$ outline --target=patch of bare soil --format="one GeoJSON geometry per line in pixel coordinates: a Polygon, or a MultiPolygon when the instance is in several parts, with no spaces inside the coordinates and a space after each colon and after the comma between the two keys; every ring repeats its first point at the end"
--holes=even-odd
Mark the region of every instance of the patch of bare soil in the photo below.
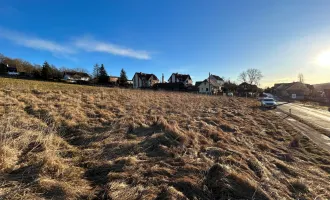
{"type": "Polygon", "coordinates": [[[192,94],[99,88],[93,87],[29,81],[13,81],[9,79],[0,79],[0,199],[228,199],[330,199],[330,155],[312,143],[308,138],[301,135],[284,120],[270,111],[263,111],[257,108],[255,100],[207,96],[192,94]]]}

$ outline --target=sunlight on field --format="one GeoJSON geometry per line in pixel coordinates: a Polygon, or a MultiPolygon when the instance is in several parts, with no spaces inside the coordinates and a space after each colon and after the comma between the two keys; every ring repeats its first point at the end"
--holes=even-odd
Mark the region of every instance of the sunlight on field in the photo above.
{"type": "Polygon", "coordinates": [[[224,196],[233,199],[253,198],[258,199],[312,199],[319,195],[326,199],[330,198],[329,154],[320,149],[271,112],[260,111],[255,100],[191,94],[185,93],[160,92],[84,86],[47,82],[0,78],[0,185],[0,199],[171,199],[220,199],[224,196]]]}

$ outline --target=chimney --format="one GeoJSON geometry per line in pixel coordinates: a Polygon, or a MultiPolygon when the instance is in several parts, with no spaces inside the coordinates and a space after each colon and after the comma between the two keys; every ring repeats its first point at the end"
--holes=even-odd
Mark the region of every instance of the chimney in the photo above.
{"type": "Polygon", "coordinates": [[[162,72],[162,83],[164,83],[164,74],[162,72]]]}

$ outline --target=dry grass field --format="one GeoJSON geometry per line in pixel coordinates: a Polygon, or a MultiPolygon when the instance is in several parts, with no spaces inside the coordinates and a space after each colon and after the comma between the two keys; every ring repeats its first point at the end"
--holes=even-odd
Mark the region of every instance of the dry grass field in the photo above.
{"type": "Polygon", "coordinates": [[[0,78],[0,199],[144,199],[306,199],[330,199],[330,155],[299,134],[282,119],[271,111],[264,111],[257,109],[255,100],[205,96],[193,94],[145,91],[83,86],[55,83],[0,78]]]}

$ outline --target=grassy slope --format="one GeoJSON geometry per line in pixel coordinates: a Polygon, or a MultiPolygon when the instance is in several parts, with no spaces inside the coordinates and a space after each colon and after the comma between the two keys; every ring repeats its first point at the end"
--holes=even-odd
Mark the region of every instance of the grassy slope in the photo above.
{"type": "Polygon", "coordinates": [[[255,108],[256,102],[252,100],[220,97],[201,96],[192,94],[113,89],[21,80],[5,79],[1,78],[0,86],[0,198],[7,199],[127,199],[229,199],[290,199],[294,198],[307,199],[330,199],[330,155],[316,147],[306,138],[302,137],[279,117],[255,108]]]}

